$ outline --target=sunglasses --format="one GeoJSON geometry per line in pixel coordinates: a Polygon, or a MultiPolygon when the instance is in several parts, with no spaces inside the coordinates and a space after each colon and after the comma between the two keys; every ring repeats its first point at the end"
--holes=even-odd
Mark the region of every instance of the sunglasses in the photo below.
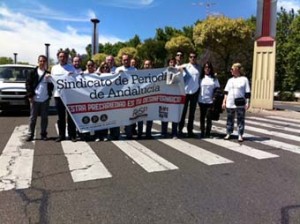
{"type": "Polygon", "coordinates": [[[196,56],[189,56],[189,58],[196,58],[196,56]]]}

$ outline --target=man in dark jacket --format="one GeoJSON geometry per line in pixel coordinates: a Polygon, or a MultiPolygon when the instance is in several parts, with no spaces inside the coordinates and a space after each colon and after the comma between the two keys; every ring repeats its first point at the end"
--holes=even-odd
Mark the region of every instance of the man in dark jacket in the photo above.
{"type": "Polygon", "coordinates": [[[32,141],[34,137],[35,131],[36,122],[39,112],[41,117],[41,140],[47,140],[48,113],[49,103],[51,96],[52,96],[53,86],[49,78],[50,72],[46,70],[47,62],[47,57],[41,54],[38,58],[38,66],[34,70],[34,71],[27,76],[26,83],[27,96],[30,103],[30,119],[28,135],[25,141],[32,141]]]}

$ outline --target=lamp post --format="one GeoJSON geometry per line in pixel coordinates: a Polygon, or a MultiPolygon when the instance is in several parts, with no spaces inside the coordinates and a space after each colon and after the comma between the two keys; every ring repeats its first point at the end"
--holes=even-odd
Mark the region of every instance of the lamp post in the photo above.
{"type": "Polygon", "coordinates": [[[49,60],[50,62],[49,57],[49,48],[50,44],[49,43],[45,43],[45,54],[47,58],[47,70],[49,67],[49,60]]]}
{"type": "Polygon", "coordinates": [[[97,25],[100,21],[100,20],[96,18],[92,18],[94,19],[91,19],[92,24],[93,22],[93,27],[92,42],[92,56],[97,53],[98,53],[98,47],[99,43],[98,38],[98,34],[97,25]]]}
{"type": "Polygon", "coordinates": [[[14,55],[14,64],[17,64],[17,53],[13,53],[14,55]]]}

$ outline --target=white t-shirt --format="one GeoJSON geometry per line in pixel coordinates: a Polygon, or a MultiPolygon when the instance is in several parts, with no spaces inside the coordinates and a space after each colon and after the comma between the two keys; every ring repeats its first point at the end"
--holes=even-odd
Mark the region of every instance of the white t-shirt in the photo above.
{"type": "Polygon", "coordinates": [[[213,102],[213,96],[215,88],[219,88],[220,86],[219,82],[217,78],[213,78],[209,75],[205,75],[203,79],[200,82],[200,91],[198,99],[198,102],[206,104],[212,104],[213,102]]]}
{"type": "MultiPolygon", "coordinates": [[[[77,74],[76,71],[76,70],[73,65],[69,64],[64,65],[56,64],[58,65],[54,65],[51,70],[51,75],[54,76],[61,76],[73,74],[77,74]]],[[[54,92],[54,97],[58,97],[60,96],[58,91],[55,87],[54,92]]]]}
{"type": "Polygon", "coordinates": [[[178,66],[179,68],[182,67],[184,70],[184,75],[183,74],[184,79],[188,78],[184,76],[190,76],[189,77],[185,83],[185,93],[188,94],[194,94],[199,88],[200,70],[197,65],[194,65],[190,63],[188,63],[181,66],[178,66]]]}
{"type": "Polygon", "coordinates": [[[247,77],[243,76],[238,76],[240,77],[233,77],[228,80],[224,90],[226,91],[224,92],[228,92],[226,103],[226,108],[236,108],[236,106],[234,103],[234,99],[236,98],[245,97],[245,93],[250,93],[250,86],[247,77]]]}
{"type": "MultiPolygon", "coordinates": [[[[51,82],[50,79],[48,79],[44,76],[42,80],[40,81],[38,85],[35,89],[35,92],[34,101],[38,102],[42,102],[46,101],[49,97],[48,92],[48,82],[51,82]]],[[[37,70],[39,78],[37,79],[41,80],[40,79],[43,75],[45,71],[46,70],[41,70],[39,67],[37,70]]]]}
{"type": "Polygon", "coordinates": [[[120,66],[115,69],[115,73],[118,73],[122,71],[124,72],[127,71],[134,71],[138,70],[134,67],[129,66],[131,67],[126,67],[123,65],[124,66],[120,66]]]}

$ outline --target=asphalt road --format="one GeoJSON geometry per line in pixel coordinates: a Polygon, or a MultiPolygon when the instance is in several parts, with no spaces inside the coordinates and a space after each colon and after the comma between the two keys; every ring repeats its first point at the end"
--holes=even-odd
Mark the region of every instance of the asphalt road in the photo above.
{"type": "Polygon", "coordinates": [[[293,111],[300,112],[300,102],[292,102],[278,101],[274,101],[274,109],[279,110],[288,110],[293,111]]]}
{"type": "MultiPolygon", "coordinates": [[[[228,142],[220,138],[225,134],[216,132],[225,127],[221,121],[214,124],[220,129],[215,129],[214,134],[215,139],[194,139],[186,138],[178,140],[170,140],[170,145],[159,137],[158,133],[154,132],[156,139],[152,140],[138,140],[137,142],[177,167],[173,169],[153,172],[146,169],[135,161],[136,157],[131,157],[112,142],[91,142],[87,143],[109,172],[111,177],[85,181],[75,182],[72,175],[77,170],[70,168],[63,144],[50,140],[46,142],[38,140],[33,143],[22,142],[21,149],[34,149],[31,184],[28,188],[20,189],[16,186],[9,190],[0,190],[0,224],[25,224],[29,223],[56,224],[80,223],[135,224],[252,224],[300,224],[300,133],[292,130],[300,130],[300,121],[282,120],[276,120],[283,123],[274,123],[275,118],[266,117],[267,120],[251,120],[260,124],[247,123],[246,133],[250,134],[242,144],[238,143],[236,137],[228,142]],[[215,163],[207,164],[196,159],[206,159],[206,151],[216,154],[215,163]],[[253,158],[262,152],[270,153],[264,158],[253,158]],[[195,157],[183,153],[196,150],[195,157]],[[253,152],[253,154],[243,155],[240,151],[253,152]],[[267,145],[268,140],[272,140],[275,146],[267,145]],[[221,162],[217,162],[222,158],[226,158],[221,162]],[[177,145],[182,151],[176,149],[177,145]]],[[[20,114],[9,114],[0,116],[1,135],[0,144],[0,186],[13,180],[4,177],[4,170],[13,173],[13,171],[3,165],[5,161],[4,150],[16,128],[27,124],[29,118],[20,114]]],[[[56,134],[55,126],[56,116],[51,115],[49,125],[49,136],[55,138],[56,134]]],[[[8,166],[17,161],[18,153],[16,152],[11,156],[12,162],[8,166]]],[[[75,142],[78,151],[82,147],[81,142],[75,142]]],[[[247,121],[257,114],[249,113],[247,121]]],[[[154,128],[159,129],[159,125],[155,123],[154,128]]]]}

